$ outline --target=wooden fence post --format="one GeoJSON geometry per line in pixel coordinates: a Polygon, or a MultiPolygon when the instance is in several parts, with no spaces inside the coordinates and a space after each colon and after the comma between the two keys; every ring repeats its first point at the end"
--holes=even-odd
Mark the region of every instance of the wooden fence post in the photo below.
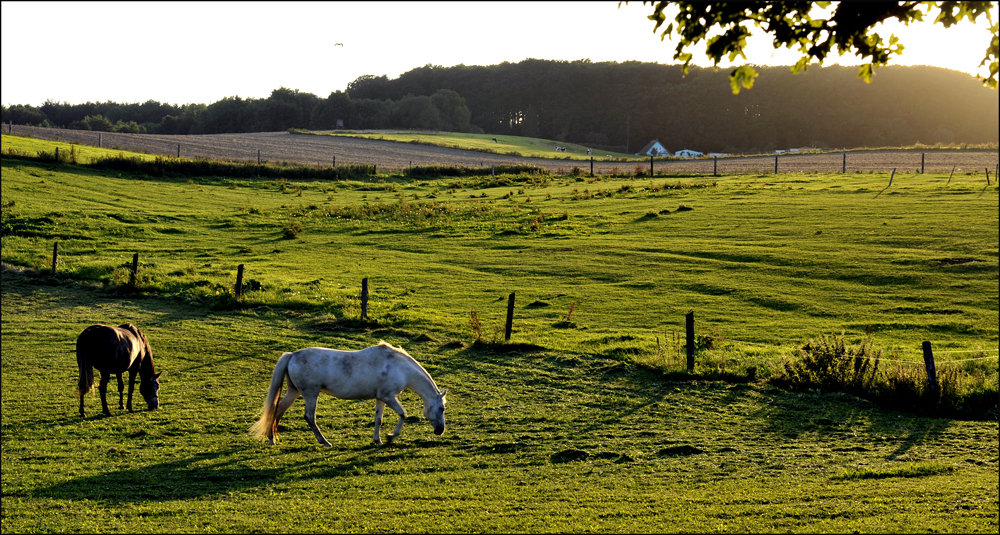
{"type": "Polygon", "coordinates": [[[775,156],[774,174],[778,174],[778,156],[775,156]]]}
{"type": "Polygon", "coordinates": [[[177,158],[180,158],[181,149],[181,145],[179,143],[177,146],[177,158]]]}
{"type": "Polygon", "coordinates": [[[654,175],[654,159],[653,155],[650,155],[650,178],[652,179],[654,175]]]}
{"type": "Polygon", "coordinates": [[[361,303],[361,320],[367,319],[368,315],[368,303],[369,295],[368,278],[366,277],[362,280],[361,303]]]}
{"type": "Polygon", "coordinates": [[[948,180],[948,184],[950,184],[950,182],[953,176],[954,172],[957,167],[957,165],[953,166],[953,169],[950,175],[948,180]]]}
{"type": "Polygon", "coordinates": [[[515,292],[512,292],[509,296],[508,303],[506,320],[505,327],[505,342],[509,342],[511,337],[512,331],[513,318],[515,299],[515,292]]]}
{"type": "Polygon", "coordinates": [[[894,177],[895,171],[896,173],[896,168],[894,168],[890,177],[890,179],[889,183],[887,187],[891,186],[894,177]]]}
{"type": "Polygon", "coordinates": [[[59,147],[56,147],[55,150],[55,157],[57,163],[59,160],[59,147]]]}
{"type": "Polygon", "coordinates": [[[332,156],[332,166],[336,166],[336,155],[332,156]]]}
{"type": "Polygon", "coordinates": [[[714,157],[713,158],[713,176],[718,176],[717,169],[717,163],[718,157],[716,156],[714,157]]]}
{"type": "Polygon", "coordinates": [[[102,133],[99,133],[99,140],[98,147],[101,148],[103,147],[102,142],[102,133]]]}
{"type": "Polygon", "coordinates": [[[686,337],[687,341],[686,345],[687,357],[687,371],[692,372],[694,368],[694,355],[695,351],[694,328],[694,312],[692,311],[686,315],[686,337]]]}
{"type": "Polygon", "coordinates": [[[921,174],[924,174],[925,170],[925,153],[921,153],[921,174]]]}
{"type": "Polygon", "coordinates": [[[924,341],[922,345],[925,363],[929,384],[932,392],[937,393],[939,390],[933,354],[931,344],[929,341],[924,341]]]}
{"type": "Polygon", "coordinates": [[[261,161],[260,155],[261,151],[259,149],[257,152],[257,164],[260,165],[261,161]]]}
{"type": "Polygon", "coordinates": [[[985,168],[987,183],[988,187],[990,184],[990,177],[988,168],[985,168]]]}
{"type": "Polygon", "coordinates": [[[593,156],[591,156],[590,163],[590,177],[592,178],[594,175],[594,161],[593,156]]]}
{"type": "Polygon", "coordinates": [[[138,262],[139,254],[134,252],[132,263],[129,283],[129,287],[134,288],[136,283],[137,275],[138,262]]]}
{"type": "Polygon", "coordinates": [[[846,153],[847,152],[843,153],[842,173],[846,174],[846,153]]]}
{"type": "Polygon", "coordinates": [[[53,277],[56,273],[58,260],[58,242],[54,243],[52,259],[51,274],[53,277]]]}
{"type": "Polygon", "coordinates": [[[244,268],[244,264],[238,264],[237,278],[235,288],[235,295],[237,300],[241,299],[242,295],[243,283],[244,268]]]}

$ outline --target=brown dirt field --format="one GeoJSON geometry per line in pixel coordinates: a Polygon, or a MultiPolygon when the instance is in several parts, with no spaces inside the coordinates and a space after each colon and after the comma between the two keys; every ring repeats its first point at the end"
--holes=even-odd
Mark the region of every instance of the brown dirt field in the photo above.
{"type": "MultiPolygon", "coordinates": [[[[590,161],[518,157],[416,144],[332,136],[296,135],[283,132],[201,135],[158,135],[113,133],[105,132],[100,135],[102,147],[176,157],[179,145],[181,157],[249,161],[256,161],[259,149],[261,160],[273,163],[286,162],[313,165],[330,165],[335,157],[337,165],[374,164],[379,171],[398,171],[409,167],[434,165],[480,167],[504,164],[536,165],[558,173],[567,173],[576,165],[589,174],[590,161]]],[[[894,168],[901,173],[920,172],[921,152],[917,150],[847,151],[847,172],[891,172],[894,168]]],[[[993,173],[998,163],[1000,151],[958,151],[933,150],[925,152],[925,172],[946,173],[982,172],[987,168],[993,173]]],[[[778,155],[778,172],[838,172],[842,170],[844,153],[778,155]]],[[[14,124],[12,134],[93,146],[98,146],[99,132],[19,126],[14,124]]],[[[748,173],[774,173],[775,155],[719,158],[717,171],[721,174],[748,173]]],[[[657,173],[709,175],[713,173],[713,159],[657,161],[653,164],[657,173]]],[[[605,162],[594,160],[594,173],[649,171],[649,161],[621,162],[605,162]]]]}

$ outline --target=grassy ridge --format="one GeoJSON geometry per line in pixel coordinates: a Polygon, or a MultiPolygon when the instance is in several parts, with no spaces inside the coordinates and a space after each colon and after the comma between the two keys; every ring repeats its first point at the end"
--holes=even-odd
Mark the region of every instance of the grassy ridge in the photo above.
{"type": "MultiPolygon", "coordinates": [[[[3,531],[546,531],[799,531],[997,531],[997,422],[959,421],[882,410],[857,397],[813,389],[789,392],[768,385],[808,339],[843,330],[849,344],[863,341],[867,325],[886,357],[918,364],[920,341],[932,340],[942,369],[979,353],[946,353],[997,347],[997,189],[898,172],[891,190],[880,176],[841,175],[595,180],[535,175],[414,180],[384,175],[372,182],[153,177],[5,157],[2,161],[3,216],[3,303],[2,392],[3,531]],[[320,399],[319,421],[335,448],[316,447],[296,404],[282,426],[282,445],[267,448],[245,435],[259,409],[274,362],[281,352],[312,345],[357,348],[381,339],[406,346],[449,393],[449,430],[436,438],[421,417],[408,419],[401,443],[384,449],[370,446],[371,403],[320,399]],[[86,324],[135,321],[150,337],[163,378],[162,411],[77,419],[72,342],[86,324]],[[699,369],[686,376],[674,336],[692,308],[698,321],[699,369]],[[514,345],[496,344],[508,294],[517,292],[514,345]],[[260,286],[236,305],[231,290],[239,262],[260,286]],[[371,322],[357,321],[360,278],[371,280],[371,322]],[[33,274],[47,270],[54,240],[60,241],[60,277],[33,274]],[[133,252],[141,253],[138,289],[125,289],[133,252]],[[469,311],[480,316],[482,341],[474,344],[469,311]],[[712,380],[724,372],[745,378],[736,384],[712,380]],[[759,380],[745,383],[749,367],[759,380]]],[[[409,392],[400,397],[411,415],[419,415],[420,399],[409,392]]]]}

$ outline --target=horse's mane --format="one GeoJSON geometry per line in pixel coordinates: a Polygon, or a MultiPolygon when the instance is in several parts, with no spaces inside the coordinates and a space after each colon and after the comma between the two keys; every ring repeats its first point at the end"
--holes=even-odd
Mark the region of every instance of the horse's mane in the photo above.
{"type": "Polygon", "coordinates": [[[136,326],[130,323],[126,323],[119,326],[120,329],[131,331],[139,340],[142,344],[145,355],[144,361],[148,361],[149,372],[152,376],[156,374],[151,348],[145,334],[136,326]]]}

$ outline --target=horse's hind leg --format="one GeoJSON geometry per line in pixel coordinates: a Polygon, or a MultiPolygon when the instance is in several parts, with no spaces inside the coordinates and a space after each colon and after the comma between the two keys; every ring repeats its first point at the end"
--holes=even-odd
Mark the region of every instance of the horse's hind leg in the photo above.
{"type": "Polygon", "coordinates": [[[299,397],[300,393],[295,389],[289,386],[287,393],[278,404],[275,413],[271,428],[269,431],[269,442],[272,446],[274,443],[274,439],[277,433],[277,426],[280,419],[297,398],[299,397]]]}
{"type": "Polygon", "coordinates": [[[303,393],[303,397],[305,398],[305,419],[315,434],[317,439],[320,444],[330,447],[332,446],[323,435],[315,421],[315,410],[316,410],[318,394],[303,393]]]}

